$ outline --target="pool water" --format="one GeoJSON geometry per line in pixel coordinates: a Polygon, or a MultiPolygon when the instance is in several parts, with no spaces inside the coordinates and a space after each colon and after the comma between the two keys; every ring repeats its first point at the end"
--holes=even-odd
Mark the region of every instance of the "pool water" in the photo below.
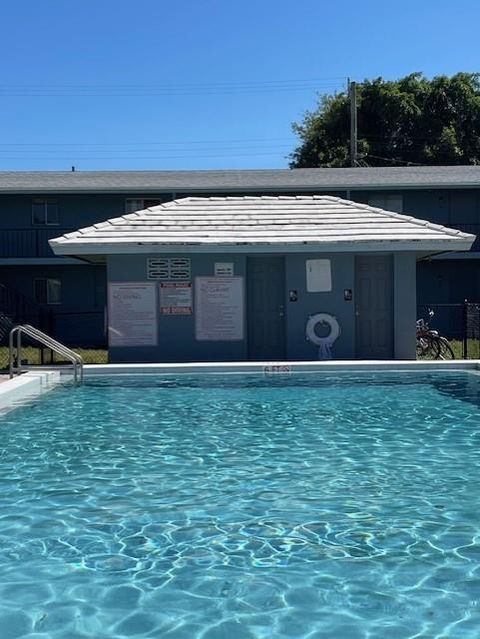
{"type": "Polygon", "coordinates": [[[392,374],[300,375],[265,378],[261,376],[145,377],[92,378],[82,388],[63,387],[0,417],[0,636],[53,639],[149,637],[173,639],[332,638],[338,639],[479,638],[480,630],[480,376],[470,373],[408,373],[392,374]]]}

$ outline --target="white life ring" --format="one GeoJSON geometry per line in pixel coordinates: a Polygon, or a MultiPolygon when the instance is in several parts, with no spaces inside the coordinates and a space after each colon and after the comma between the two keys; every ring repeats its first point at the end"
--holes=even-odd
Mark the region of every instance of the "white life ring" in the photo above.
{"type": "Polygon", "coordinates": [[[326,346],[331,347],[340,335],[341,331],[339,323],[335,317],[327,313],[318,313],[309,317],[306,326],[306,336],[309,341],[318,346],[326,346]],[[318,324],[326,324],[330,327],[330,331],[328,335],[321,337],[316,333],[315,329],[318,324]]]}

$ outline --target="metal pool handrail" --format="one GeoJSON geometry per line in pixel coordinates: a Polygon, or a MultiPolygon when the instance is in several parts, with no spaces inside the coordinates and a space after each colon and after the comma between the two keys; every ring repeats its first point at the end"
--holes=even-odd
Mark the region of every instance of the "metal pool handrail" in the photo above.
{"type": "Polygon", "coordinates": [[[35,340],[58,354],[64,357],[71,362],[74,374],[74,379],[75,383],[81,383],[83,380],[83,358],[77,353],[67,347],[48,335],[30,325],[16,325],[10,332],[9,337],[9,373],[11,378],[17,373],[22,372],[21,354],[22,346],[21,340],[22,334],[24,334],[35,340]],[[14,358],[14,350],[16,349],[17,362],[15,367],[14,358]],[[14,339],[16,333],[16,346],[14,346],[14,339]]]}

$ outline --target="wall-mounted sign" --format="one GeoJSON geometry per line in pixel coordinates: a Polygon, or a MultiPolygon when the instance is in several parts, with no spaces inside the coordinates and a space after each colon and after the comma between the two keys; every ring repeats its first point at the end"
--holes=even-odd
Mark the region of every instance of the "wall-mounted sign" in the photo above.
{"type": "Polygon", "coordinates": [[[214,262],[214,273],[216,277],[234,277],[234,263],[230,262],[229,263],[225,262],[214,262]]]}
{"type": "Polygon", "coordinates": [[[197,340],[226,341],[242,340],[244,336],[244,286],[243,277],[220,278],[204,277],[196,277],[195,282],[195,328],[197,340]]]}
{"type": "Polygon", "coordinates": [[[113,282],[108,284],[108,325],[109,345],[115,347],[151,346],[158,344],[157,325],[157,313],[156,284],[147,282],[113,282]]]}
{"type": "Polygon", "coordinates": [[[162,314],[173,315],[188,315],[192,314],[192,287],[191,282],[160,282],[160,309],[162,314]]]}
{"type": "Polygon", "coordinates": [[[329,292],[332,290],[331,261],[328,259],[312,259],[310,260],[306,260],[306,284],[307,292],[329,292]]]}

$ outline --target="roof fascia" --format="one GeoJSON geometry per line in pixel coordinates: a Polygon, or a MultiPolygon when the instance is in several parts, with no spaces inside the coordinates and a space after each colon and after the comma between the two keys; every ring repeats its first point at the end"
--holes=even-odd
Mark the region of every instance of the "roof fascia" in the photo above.
{"type": "Polygon", "coordinates": [[[98,243],[85,244],[72,242],[67,244],[51,242],[50,246],[56,255],[103,255],[114,254],[173,253],[183,252],[194,253],[280,253],[284,254],[293,253],[307,253],[316,252],[343,253],[412,251],[417,252],[436,252],[469,251],[474,240],[462,240],[453,238],[440,241],[400,241],[396,240],[388,241],[364,242],[318,243],[290,244],[209,244],[180,243],[176,244],[148,243],[122,243],[118,244],[98,243]]]}

